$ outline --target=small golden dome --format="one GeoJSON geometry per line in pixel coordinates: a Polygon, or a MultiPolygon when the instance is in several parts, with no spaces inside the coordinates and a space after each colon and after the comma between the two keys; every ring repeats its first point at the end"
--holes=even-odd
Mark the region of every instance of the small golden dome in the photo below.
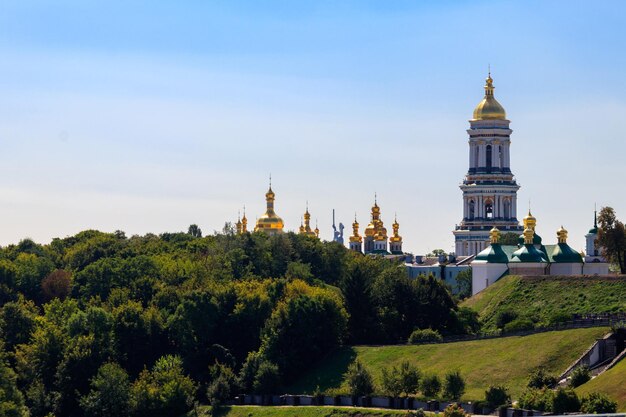
{"type": "Polygon", "coordinates": [[[565,243],[567,242],[568,232],[562,225],[559,230],[557,232],[558,243],[565,243]]]}
{"type": "Polygon", "coordinates": [[[262,231],[271,234],[278,234],[283,233],[283,229],[284,225],[282,218],[277,215],[274,210],[274,205],[275,195],[271,187],[271,183],[268,191],[266,194],[266,212],[262,216],[257,219],[256,225],[254,231],[262,231]]]}
{"type": "Polygon", "coordinates": [[[500,235],[500,231],[494,226],[490,231],[490,240],[491,244],[495,244],[499,243],[500,235]]]}
{"type": "Polygon", "coordinates": [[[474,110],[473,115],[473,120],[491,120],[495,119],[506,120],[506,113],[504,109],[495,98],[493,93],[494,89],[493,85],[493,81],[490,74],[486,80],[485,91],[485,95],[484,97],[474,110]]]}
{"type": "Polygon", "coordinates": [[[536,218],[534,217],[529,209],[528,215],[524,217],[523,222],[525,228],[527,227],[532,229],[534,232],[536,225],[536,218]]]}
{"type": "Polygon", "coordinates": [[[534,231],[530,228],[528,227],[527,226],[523,232],[524,239],[524,243],[526,244],[533,244],[534,231]]]}

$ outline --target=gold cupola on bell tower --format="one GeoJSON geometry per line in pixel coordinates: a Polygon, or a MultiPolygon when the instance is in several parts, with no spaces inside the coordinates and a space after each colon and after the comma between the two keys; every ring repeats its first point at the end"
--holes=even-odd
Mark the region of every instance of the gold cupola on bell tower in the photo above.
{"type": "Polygon", "coordinates": [[[362,252],[362,244],[363,240],[359,232],[359,224],[357,220],[356,213],[355,214],[354,222],[352,223],[353,233],[349,238],[349,246],[351,250],[358,252],[362,252]]]}
{"type": "Polygon", "coordinates": [[[474,110],[473,115],[473,120],[494,120],[492,119],[506,120],[506,113],[504,109],[494,97],[494,91],[493,80],[489,72],[484,88],[485,90],[485,96],[479,103],[474,110]]]}

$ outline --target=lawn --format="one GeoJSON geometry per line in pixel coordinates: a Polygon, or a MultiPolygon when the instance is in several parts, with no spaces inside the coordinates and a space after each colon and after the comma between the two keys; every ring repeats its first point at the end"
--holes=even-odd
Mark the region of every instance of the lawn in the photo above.
{"type": "MultiPolygon", "coordinates": [[[[355,416],[364,417],[404,417],[408,415],[407,411],[389,410],[377,410],[349,407],[300,406],[285,406],[281,407],[271,406],[266,407],[260,406],[231,406],[220,409],[215,415],[219,417],[351,417],[355,416]]],[[[209,407],[202,407],[200,416],[208,416],[209,407]]],[[[195,417],[195,413],[191,412],[186,416],[191,417],[195,417]]]]}
{"type": "Polygon", "coordinates": [[[415,365],[424,373],[437,374],[442,378],[447,371],[459,370],[466,380],[467,386],[464,400],[476,400],[483,399],[485,389],[492,384],[505,384],[515,399],[525,386],[528,375],[535,369],[541,367],[554,374],[560,374],[599,338],[610,330],[605,328],[590,328],[548,332],[525,336],[514,336],[502,338],[441,344],[384,346],[378,347],[364,346],[348,347],[339,351],[285,390],[285,392],[296,394],[313,393],[318,386],[321,391],[332,394],[347,393],[348,389],[344,377],[347,367],[353,360],[358,359],[371,371],[378,387],[380,387],[382,368],[399,364],[406,359],[415,365]]]}
{"type": "Polygon", "coordinates": [[[589,276],[567,277],[563,276],[539,277],[506,276],[491,286],[462,303],[463,306],[469,307],[478,312],[486,330],[494,330],[497,314],[502,311],[508,310],[532,319],[539,324],[549,324],[552,318],[560,314],[570,315],[575,314],[621,312],[626,311],[626,276],[605,277],[589,276]]]}
{"type": "Polygon", "coordinates": [[[583,385],[577,388],[576,391],[580,396],[593,392],[601,392],[606,394],[612,399],[618,402],[618,411],[626,411],[626,360],[622,360],[611,369],[607,371],[583,385]]]}

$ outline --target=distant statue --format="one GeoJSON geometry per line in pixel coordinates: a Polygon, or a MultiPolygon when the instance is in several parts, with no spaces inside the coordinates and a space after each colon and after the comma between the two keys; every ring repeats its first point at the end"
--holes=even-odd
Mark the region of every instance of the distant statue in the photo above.
{"type": "Polygon", "coordinates": [[[333,221],[332,225],[333,229],[333,241],[340,243],[342,245],[344,245],[344,241],[343,236],[344,225],[340,222],[339,227],[339,232],[335,224],[335,211],[333,208],[333,221]]]}

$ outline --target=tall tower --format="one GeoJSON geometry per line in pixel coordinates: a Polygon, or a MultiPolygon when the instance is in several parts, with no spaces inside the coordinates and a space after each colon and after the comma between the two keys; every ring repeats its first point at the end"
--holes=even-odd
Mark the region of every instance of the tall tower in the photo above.
{"type": "Polygon", "coordinates": [[[358,252],[362,252],[362,244],[363,240],[361,236],[359,234],[359,224],[356,217],[356,212],[354,221],[352,225],[353,229],[353,234],[349,239],[350,242],[349,245],[350,250],[358,252]]]}
{"type": "Polygon", "coordinates": [[[517,192],[520,187],[516,182],[510,168],[510,136],[512,131],[509,127],[510,121],[506,119],[506,112],[494,97],[493,81],[489,73],[485,87],[485,96],[475,109],[468,131],[469,137],[469,169],[460,188],[463,194],[463,219],[454,231],[455,239],[455,251],[457,256],[476,255],[489,245],[490,241],[489,231],[495,226],[502,232],[522,233],[523,229],[517,219],[517,192]]]}

